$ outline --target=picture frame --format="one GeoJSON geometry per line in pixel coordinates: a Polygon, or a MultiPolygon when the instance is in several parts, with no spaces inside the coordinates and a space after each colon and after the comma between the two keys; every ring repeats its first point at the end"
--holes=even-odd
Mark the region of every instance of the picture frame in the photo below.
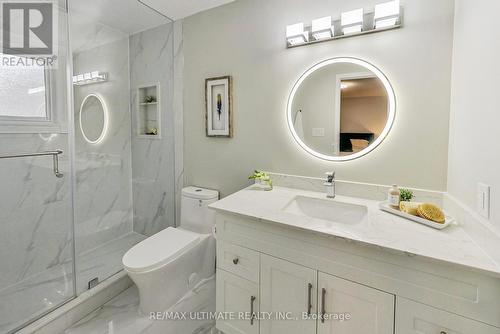
{"type": "Polygon", "coordinates": [[[232,76],[222,76],[220,77],[209,78],[205,80],[205,91],[206,113],[205,122],[206,120],[206,137],[220,137],[231,138],[233,135],[233,128],[232,91],[232,76]]]}

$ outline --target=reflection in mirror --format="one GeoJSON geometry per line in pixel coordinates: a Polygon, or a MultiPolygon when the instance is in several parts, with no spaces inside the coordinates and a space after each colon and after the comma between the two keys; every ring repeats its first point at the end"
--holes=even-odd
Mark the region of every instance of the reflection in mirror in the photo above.
{"type": "Polygon", "coordinates": [[[81,132],[86,141],[92,144],[96,144],[102,141],[105,137],[108,125],[108,113],[103,99],[98,94],[89,94],[83,101],[80,109],[79,120],[81,132]]]}
{"type": "Polygon", "coordinates": [[[358,152],[366,148],[378,138],[383,130],[387,121],[388,113],[388,100],[387,95],[383,86],[378,79],[371,76],[360,78],[346,78],[341,80],[340,87],[340,126],[339,145],[335,145],[335,153],[342,155],[347,155],[358,152]]]}
{"type": "Polygon", "coordinates": [[[386,78],[377,68],[363,61],[352,58],[334,58],[321,63],[308,70],[299,80],[293,89],[288,105],[288,121],[291,132],[299,144],[310,153],[323,159],[334,161],[339,161],[355,159],[373,150],[384,138],[391,128],[395,111],[395,100],[392,88],[386,78]]]}

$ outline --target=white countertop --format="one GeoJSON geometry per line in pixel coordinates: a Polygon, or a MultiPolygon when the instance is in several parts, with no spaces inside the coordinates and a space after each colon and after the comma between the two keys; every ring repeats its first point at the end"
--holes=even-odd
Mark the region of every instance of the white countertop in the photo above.
{"type": "Polygon", "coordinates": [[[362,222],[354,224],[344,224],[287,213],[282,210],[297,196],[303,196],[322,199],[327,198],[324,193],[314,192],[282,187],[276,187],[271,191],[256,190],[251,186],[210,205],[211,209],[258,219],[265,222],[275,223],[314,232],[348,239],[367,244],[447,262],[485,271],[496,276],[500,276],[500,267],[459,225],[452,225],[442,230],[437,230],[382,211],[378,207],[378,201],[342,196],[337,196],[333,201],[363,205],[368,208],[367,218],[362,222]]]}

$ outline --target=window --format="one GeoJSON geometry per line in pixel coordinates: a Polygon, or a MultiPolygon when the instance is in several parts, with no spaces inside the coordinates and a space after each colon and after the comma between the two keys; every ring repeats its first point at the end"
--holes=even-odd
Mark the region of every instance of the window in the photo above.
{"type": "MultiPolygon", "coordinates": [[[[0,133],[62,133],[67,132],[67,128],[65,111],[67,110],[66,93],[66,72],[64,66],[56,70],[38,66],[9,66],[0,64],[0,133]]],[[[22,62],[23,58],[10,55],[4,56],[10,59],[14,57],[22,62]]],[[[0,52],[0,58],[3,56],[0,52]]]]}
{"type": "Polygon", "coordinates": [[[46,121],[50,120],[50,114],[48,111],[47,95],[48,91],[47,86],[47,77],[45,68],[36,66],[31,67],[17,66],[0,66],[0,117],[4,120],[16,120],[46,121]]]}

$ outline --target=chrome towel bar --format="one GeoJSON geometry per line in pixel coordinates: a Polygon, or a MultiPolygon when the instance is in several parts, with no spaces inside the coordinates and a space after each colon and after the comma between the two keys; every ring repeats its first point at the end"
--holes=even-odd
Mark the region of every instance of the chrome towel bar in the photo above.
{"type": "Polygon", "coordinates": [[[63,153],[63,151],[58,149],[59,150],[42,152],[30,153],[10,154],[0,155],[0,159],[4,159],[19,158],[27,157],[48,156],[52,156],[53,158],[53,170],[54,174],[57,178],[61,178],[64,176],[59,170],[59,155],[63,153]]]}

